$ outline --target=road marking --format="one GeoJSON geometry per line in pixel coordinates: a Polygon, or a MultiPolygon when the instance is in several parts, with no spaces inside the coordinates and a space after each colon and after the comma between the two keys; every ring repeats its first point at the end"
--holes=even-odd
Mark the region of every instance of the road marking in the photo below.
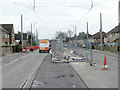
{"type": "MultiPolygon", "coordinates": [[[[38,69],[40,68],[43,63],[45,59],[48,55],[47,53],[43,59],[42,58],[43,61],[37,64],[34,70],[34,67],[33,70],[29,73],[28,78],[27,76],[23,84],[21,85],[20,90],[24,90],[27,86],[28,89],[27,85],[30,79],[33,77],[32,83],[34,79],[36,74],[37,74],[38,69]],[[36,73],[35,74],[35,72],[36,72],[36,73]]],[[[31,82],[30,85],[32,84],[31,82]]]]}
{"type": "Polygon", "coordinates": [[[5,67],[21,59],[29,55],[29,54],[25,55],[24,56],[17,59],[3,66],[4,67],[5,67]]]}
{"type": "MultiPolygon", "coordinates": [[[[11,75],[16,72],[17,69],[23,65],[23,63],[19,64],[16,68],[11,69],[13,70],[8,70],[10,71],[6,73],[8,74],[3,75],[2,80],[3,78],[3,80],[7,78],[11,75]]],[[[28,54],[22,57],[22,58],[28,55],[28,54]]]]}
{"type": "Polygon", "coordinates": [[[36,69],[32,70],[33,71],[29,73],[28,78],[27,76],[24,82],[22,86],[21,84],[21,87],[19,87],[24,89],[26,86],[26,85],[31,77],[32,77],[35,72],[36,72],[37,68],[39,68],[39,64],[34,68],[36,69]]]}

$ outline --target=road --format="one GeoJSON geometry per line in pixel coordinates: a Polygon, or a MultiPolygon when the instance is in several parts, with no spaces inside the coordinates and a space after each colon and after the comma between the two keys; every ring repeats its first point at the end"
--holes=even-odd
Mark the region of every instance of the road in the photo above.
{"type": "Polygon", "coordinates": [[[29,54],[24,53],[8,55],[3,57],[4,62],[3,60],[2,75],[2,88],[24,88],[24,84],[28,85],[27,84],[28,82],[26,81],[32,80],[31,77],[33,78],[33,81],[29,81],[31,82],[30,86],[32,83],[31,89],[36,88],[87,88],[86,84],[84,82],[81,78],[71,66],[70,64],[66,63],[52,63],[51,60],[51,54],[45,53],[38,53],[38,51],[33,51],[35,52],[27,53],[29,54]],[[34,72],[35,77],[32,77],[32,76],[34,72]]]}
{"type": "Polygon", "coordinates": [[[39,69],[37,74],[34,80],[31,88],[87,88],[87,87],[84,82],[83,82],[81,78],[71,66],[70,64],[66,63],[52,63],[51,60],[51,55],[49,54],[46,58],[41,66],[41,68],[39,69]]]}
{"type": "MultiPolygon", "coordinates": [[[[4,56],[3,57],[2,64],[3,62],[2,69],[2,87],[5,88],[19,88],[24,87],[25,84],[29,82],[26,82],[31,80],[31,89],[36,88],[88,88],[88,87],[85,82],[82,78],[81,75],[76,72],[75,68],[72,67],[70,63],[52,63],[51,60],[51,54],[45,53],[40,53],[39,54],[37,49],[36,51],[28,53],[21,53],[4,56]],[[32,77],[34,75],[33,74],[36,76],[32,77]],[[32,80],[31,77],[33,78],[32,80]]],[[[107,57],[108,62],[108,66],[111,70],[111,73],[108,75],[112,77],[114,73],[115,78],[112,81],[116,82],[118,80],[117,76],[118,64],[118,58],[115,54],[115,56],[108,55],[106,52],[106,54],[98,53],[94,51],[93,54],[93,59],[97,64],[96,70],[102,69],[102,68],[104,57],[105,54],[107,57]]],[[[55,49],[51,50],[56,54],[54,55],[58,55],[59,58],[60,56],[60,54],[62,55],[62,53],[61,53],[59,54],[57,53],[58,49],[57,50],[56,46],[54,41],[51,46],[55,49]]],[[[83,49],[77,48],[72,50],[78,51],[76,52],[79,54],[81,54],[82,50],[83,49]]],[[[114,85],[115,84],[116,86],[116,83],[112,84],[114,85]]],[[[79,72],[81,72],[80,70],[79,72]]]]}
{"type": "MultiPolygon", "coordinates": [[[[42,62],[46,56],[48,54],[39,54],[38,51],[34,51],[34,52],[27,54],[24,56],[22,56],[22,58],[19,58],[10,62],[6,64],[2,67],[2,87],[5,88],[21,88],[28,78],[32,75],[33,71],[35,71],[35,70],[42,62]]],[[[21,55],[19,56],[21,57],[21,55]]],[[[8,59],[9,61],[9,58],[8,59]]]]}

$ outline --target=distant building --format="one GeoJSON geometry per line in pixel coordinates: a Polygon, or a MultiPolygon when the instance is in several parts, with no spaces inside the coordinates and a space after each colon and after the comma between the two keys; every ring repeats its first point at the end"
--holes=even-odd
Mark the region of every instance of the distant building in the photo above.
{"type": "Polygon", "coordinates": [[[107,41],[108,45],[113,45],[115,43],[119,43],[118,40],[120,36],[120,31],[118,27],[120,26],[116,26],[116,27],[112,29],[112,30],[107,33],[107,41]]]}
{"type": "MultiPolygon", "coordinates": [[[[92,43],[97,44],[97,45],[101,43],[100,32],[98,32],[96,33],[90,37],[90,40],[92,40],[92,43]]],[[[102,43],[105,44],[106,44],[107,34],[104,32],[102,32],[102,43]]]]}
{"type": "MultiPolygon", "coordinates": [[[[15,43],[16,45],[21,44],[21,32],[18,31],[17,35],[16,33],[15,36],[15,43]]],[[[25,46],[28,40],[28,33],[23,33],[23,45],[25,46]]]]}
{"type": "MultiPolygon", "coordinates": [[[[87,39],[87,34],[84,32],[80,32],[78,36],[77,37],[78,42],[81,44],[85,44],[87,39]]],[[[88,33],[88,37],[91,37],[93,35],[89,34],[88,33]]]]}

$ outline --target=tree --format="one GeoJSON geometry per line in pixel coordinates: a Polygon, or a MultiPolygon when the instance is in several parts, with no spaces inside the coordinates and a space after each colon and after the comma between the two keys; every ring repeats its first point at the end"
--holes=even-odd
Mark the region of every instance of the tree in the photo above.
{"type": "Polygon", "coordinates": [[[70,28],[67,32],[67,35],[70,39],[73,35],[73,31],[71,31],[70,28]]]}
{"type": "Polygon", "coordinates": [[[55,38],[58,39],[60,38],[65,39],[67,36],[68,35],[64,32],[60,31],[56,31],[56,35],[55,38]]]}

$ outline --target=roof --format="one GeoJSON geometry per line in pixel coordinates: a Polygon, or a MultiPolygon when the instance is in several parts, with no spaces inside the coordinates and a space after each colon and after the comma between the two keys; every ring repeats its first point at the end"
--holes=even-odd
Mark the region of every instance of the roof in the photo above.
{"type": "MultiPolygon", "coordinates": [[[[79,35],[77,37],[78,40],[85,39],[87,39],[87,34],[83,33],[79,33],[79,35]]],[[[90,35],[92,34],[88,34],[88,37],[92,36],[90,35]]]]}
{"type": "MultiPolygon", "coordinates": [[[[97,39],[100,39],[100,32],[98,32],[96,33],[89,38],[97,39]]],[[[107,37],[107,34],[104,32],[102,32],[102,36],[103,38],[107,37]]]]}
{"type": "Polygon", "coordinates": [[[15,40],[20,40],[20,38],[18,34],[15,34],[15,40]]]}
{"type": "MultiPolygon", "coordinates": [[[[21,33],[17,34],[15,34],[15,40],[21,40],[21,33]]],[[[23,33],[23,40],[27,40],[27,33],[23,33]]]]}
{"type": "Polygon", "coordinates": [[[23,33],[23,40],[27,40],[27,33],[23,33]]]}
{"type": "Polygon", "coordinates": [[[1,24],[2,28],[3,28],[9,32],[10,33],[12,33],[13,25],[14,24],[1,24]]]}
{"type": "Polygon", "coordinates": [[[1,28],[4,32],[9,33],[9,32],[0,26],[0,30],[1,28]]]}
{"type": "Polygon", "coordinates": [[[117,26],[107,33],[108,34],[112,33],[116,33],[120,32],[119,28],[120,29],[119,27],[120,25],[117,26]]]}

